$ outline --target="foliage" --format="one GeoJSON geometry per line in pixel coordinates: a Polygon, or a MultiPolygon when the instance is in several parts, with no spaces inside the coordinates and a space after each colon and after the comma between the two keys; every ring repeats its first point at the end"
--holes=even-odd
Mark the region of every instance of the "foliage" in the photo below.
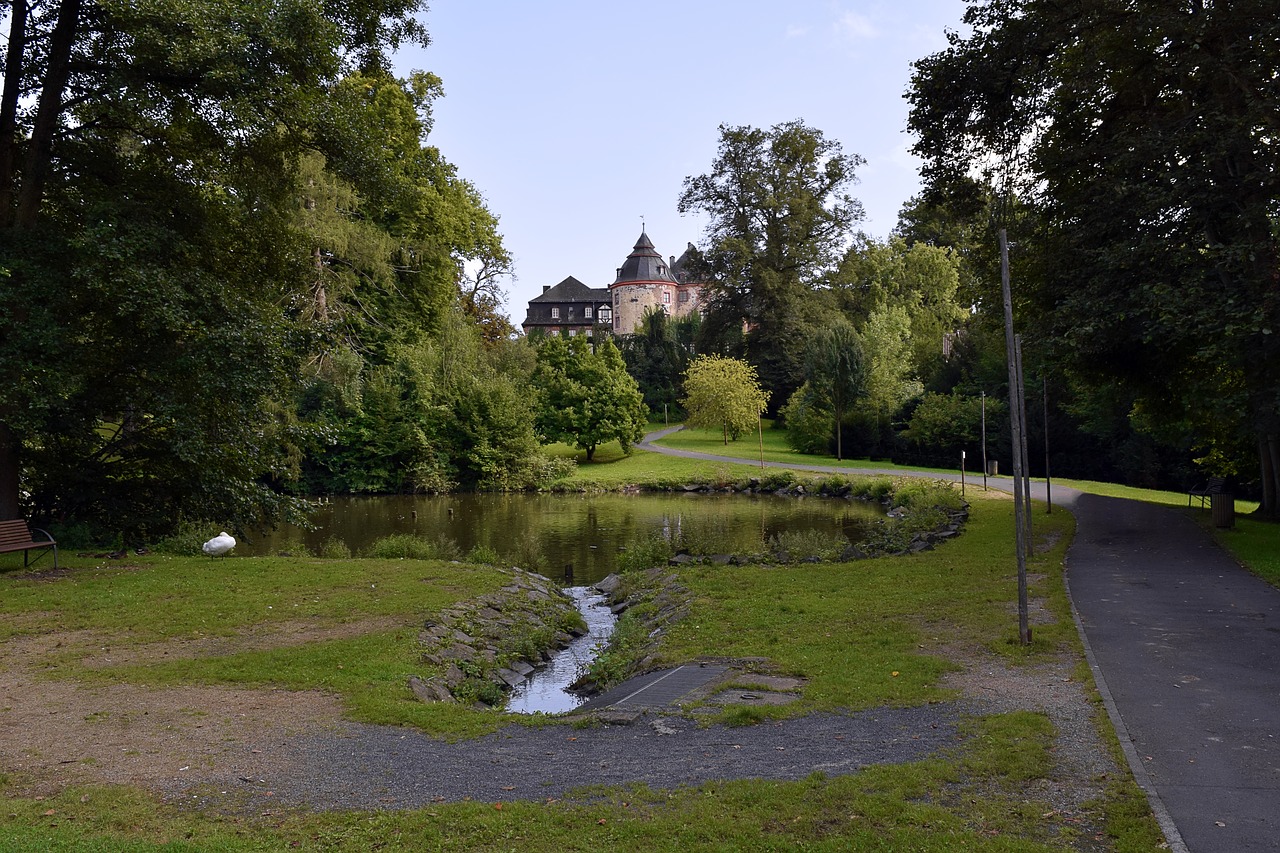
{"type": "Polygon", "coordinates": [[[1253,455],[1267,513],[1280,509],[1280,301],[1275,298],[1276,241],[1275,200],[1280,192],[1280,151],[1261,142],[1275,125],[1273,67],[1280,58],[1280,26],[1260,3],[1168,5],[1148,0],[1127,7],[1093,1],[1063,6],[1039,0],[973,3],[966,16],[973,34],[916,64],[910,121],[929,186],[943,194],[982,170],[1012,211],[1015,199],[1026,215],[1008,223],[1024,264],[1023,303],[1044,342],[1044,356],[1089,390],[1119,385],[1134,396],[1142,427],[1166,445],[1193,440],[1206,462],[1224,471],[1253,455]]]}
{"type": "Polygon", "coordinates": [[[798,120],[779,124],[767,130],[721,125],[719,147],[710,173],[686,178],[678,205],[681,213],[698,212],[709,218],[700,274],[708,279],[701,351],[743,355],[757,370],[762,385],[780,406],[802,382],[804,350],[807,329],[819,315],[813,292],[834,268],[852,226],[863,217],[861,205],[848,194],[862,158],[842,153],[840,144],[798,120]]]}
{"type": "Polygon", "coordinates": [[[378,559],[452,560],[458,560],[461,556],[461,552],[456,543],[446,538],[432,539],[412,534],[393,534],[382,537],[373,543],[365,556],[378,559]]]}
{"type": "Polygon", "coordinates": [[[831,445],[833,413],[813,391],[806,382],[795,392],[787,403],[780,411],[781,420],[785,424],[787,443],[797,451],[806,454],[826,453],[831,445]]]}
{"type": "Polygon", "coordinates": [[[628,451],[631,444],[643,438],[647,415],[643,400],[635,381],[627,372],[621,355],[609,336],[596,344],[585,337],[550,336],[539,343],[537,364],[532,380],[537,391],[536,424],[539,433],[545,440],[570,442],[585,451],[590,462],[598,445],[613,440],[620,441],[624,452],[628,451]]]}
{"type": "Polygon", "coordinates": [[[677,326],[660,307],[646,311],[636,332],[621,339],[619,346],[629,374],[635,379],[651,415],[656,417],[662,414],[678,415],[677,405],[681,395],[681,379],[690,359],[690,349],[677,340],[677,326]]]}
{"type": "Polygon", "coordinates": [[[686,372],[684,383],[686,396],[682,403],[688,414],[687,422],[693,425],[721,429],[725,445],[756,425],[766,407],[769,396],[758,384],[754,367],[741,360],[714,355],[700,355],[691,362],[686,372]]]}
{"type": "MultiPolygon", "coordinates": [[[[980,467],[983,406],[982,399],[958,394],[947,395],[926,393],[913,410],[902,438],[918,451],[938,460],[948,460],[950,464],[956,464],[961,450],[966,450],[971,460],[970,467],[976,469],[980,467]]],[[[1007,407],[997,398],[985,402],[987,422],[993,432],[1003,427],[1001,419],[1006,417],[1007,407]]]]}
{"type": "Polygon", "coordinates": [[[868,372],[861,339],[851,325],[843,321],[838,321],[817,331],[810,341],[805,360],[805,386],[810,394],[827,404],[833,412],[837,461],[843,458],[842,436],[844,415],[852,403],[866,393],[868,372]]]}

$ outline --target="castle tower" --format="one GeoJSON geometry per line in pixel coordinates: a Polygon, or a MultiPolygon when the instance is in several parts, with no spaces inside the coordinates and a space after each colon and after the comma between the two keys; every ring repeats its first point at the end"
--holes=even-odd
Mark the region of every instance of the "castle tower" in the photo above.
{"type": "Polygon", "coordinates": [[[639,326],[645,312],[651,308],[658,308],[673,317],[681,317],[696,309],[699,289],[697,285],[682,283],[672,271],[671,264],[661,256],[648,236],[643,231],[633,249],[617,272],[617,277],[609,287],[613,308],[613,330],[616,335],[631,335],[639,326]]]}

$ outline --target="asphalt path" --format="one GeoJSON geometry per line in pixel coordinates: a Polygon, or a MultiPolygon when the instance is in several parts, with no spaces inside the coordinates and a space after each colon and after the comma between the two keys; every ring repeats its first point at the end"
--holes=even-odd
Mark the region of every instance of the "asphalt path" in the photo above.
{"type": "MultiPolygon", "coordinates": [[[[1171,850],[1195,853],[1241,853],[1245,851],[1280,851],[1280,591],[1247,572],[1183,510],[1053,487],[1053,503],[1074,513],[1078,529],[1066,557],[1067,588],[1088,659],[1135,778],[1146,792],[1171,850]]],[[[639,446],[654,452],[718,462],[752,463],[743,459],[669,448],[651,443],[679,428],[650,433],[639,446]]],[[[886,474],[886,470],[767,462],[765,466],[838,473],[886,474]]],[[[960,480],[959,474],[892,471],[937,479],[960,480]]],[[[1012,491],[1009,478],[988,478],[991,487],[1012,491]]],[[[1033,498],[1045,499],[1045,484],[1033,483],[1033,498]]]]}

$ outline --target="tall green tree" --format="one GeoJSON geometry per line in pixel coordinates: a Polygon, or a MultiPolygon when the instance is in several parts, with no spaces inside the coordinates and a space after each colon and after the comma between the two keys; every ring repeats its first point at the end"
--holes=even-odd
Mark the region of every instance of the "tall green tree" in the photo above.
{"type": "Polygon", "coordinates": [[[276,485],[290,474],[289,421],[271,401],[283,398],[302,350],[283,304],[314,289],[314,267],[294,213],[297,168],[345,68],[385,66],[385,54],[407,38],[423,40],[416,0],[378,0],[340,7],[309,0],[269,4],[225,0],[167,3],[108,0],[8,3],[9,36],[0,109],[0,398],[0,518],[31,512],[67,519],[88,518],[133,537],[163,530],[190,512],[245,524],[269,519],[283,507],[276,485]]]}
{"type": "Polygon", "coordinates": [[[1261,480],[1262,512],[1280,513],[1280,306],[1275,219],[1280,188],[1280,148],[1271,143],[1280,125],[1280,83],[1271,71],[1280,61],[1280,21],[1262,0],[1216,3],[1002,1],[972,3],[966,16],[973,35],[952,37],[951,47],[918,63],[911,91],[911,125],[930,186],[947,187],[985,168],[998,191],[1025,204],[1034,217],[1033,227],[1011,235],[1018,255],[1034,257],[1031,270],[1018,279],[1033,312],[1025,317],[1047,341],[1046,356],[1075,379],[1098,389],[1117,382],[1132,390],[1146,427],[1192,437],[1222,474],[1240,465],[1250,448],[1261,480]]]}
{"type": "Polygon", "coordinates": [[[835,267],[853,226],[863,217],[862,205],[848,193],[863,158],[842,152],[840,144],[796,119],[765,130],[746,126],[720,126],[720,144],[710,172],[686,179],[678,202],[681,213],[699,212],[709,219],[701,255],[708,286],[703,351],[726,351],[748,358],[774,400],[785,401],[803,380],[804,343],[809,327],[822,316],[813,293],[835,267]]]}
{"type": "Polygon", "coordinates": [[[689,365],[684,378],[685,396],[683,403],[687,413],[687,422],[694,426],[722,430],[725,444],[757,425],[768,404],[769,393],[760,386],[754,366],[738,359],[711,354],[697,356],[689,365]]]}
{"type": "Polygon", "coordinates": [[[643,438],[647,417],[647,410],[635,381],[631,377],[615,344],[607,337],[593,347],[592,341],[584,336],[564,337],[552,335],[539,344],[537,366],[533,375],[533,385],[537,389],[536,422],[539,434],[549,441],[564,441],[586,451],[586,458],[590,462],[598,445],[614,440],[619,441],[624,452],[629,452],[631,445],[643,438]]]}
{"type": "Polygon", "coordinates": [[[832,324],[818,331],[811,339],[806,358],[806,386],[831,408],[833,419],[837,460],[843,459],[843,444],[842,437],[844,418],[851,404],[866,393],[868,372],[861,339],[850,323],[841,321],[832,324]]]}
{"type": "Polygon", "coordinates": [[[621,338],[619,347],[630,374],[636,381],[643,395],[645,404],[653,415],[658,415],[676,407],[680,396],[680,383],[690,357],[688,350],[677,341],[675,323],[659,308],[646,312],[636,333],[621,338]]]}

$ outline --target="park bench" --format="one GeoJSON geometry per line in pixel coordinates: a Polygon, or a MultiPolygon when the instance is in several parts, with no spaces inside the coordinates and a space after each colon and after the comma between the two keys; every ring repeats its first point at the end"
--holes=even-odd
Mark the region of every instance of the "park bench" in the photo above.
{"type": "MultiPolygon", "coordinates": [[[[55,569],[58,565],[56,540],[46,531],[38,528],[30,528],[24,519],[13,519],[11,520],[0,520],[0,553],[24,551],[24,566],[28,565],[29,551],[35,549],[52,548],[55,569]],[[37,541],[32,534],[33,529],[48,539],[37,541]]],[[[45,555],[41,554],[37,561],[45,555]]]]}
{"type": "Polygon", "coordinates": [[[1200,507],[1202,510],[1212,495],[1222,494],[1225,484],[1225,478],[1219,477],[1211,477],[1203,484],[1196,486],[1189,490],[1188,495],[1188,507],[1191,507],[1193,498],[1200,500],[1200,507]]]}

